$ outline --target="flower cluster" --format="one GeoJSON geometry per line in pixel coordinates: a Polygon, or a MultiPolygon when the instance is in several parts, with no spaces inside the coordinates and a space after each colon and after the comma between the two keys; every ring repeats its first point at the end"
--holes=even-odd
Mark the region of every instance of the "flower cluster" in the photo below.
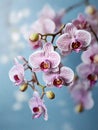
{"type": "Polygon", "coordinates": [[[72,6],[67,9],[63,9],[56,13],[51,7],[47,5],[41,10],[39,14],[39,18],[32,24],[31,29],[25,36],[26,39],[30,45],[30,46],[33,51],[31,55],[29,56],[29,60],[26,60],[23,56],[19,56],[14,59],[14,65],[9,72],[9,78],[16,86],[20,86],[20,91],[25,92],[30,85],[33,91],[33,95],[29,102],[29,106],[32,112],[34,118],[39,118],[42,114],[45,120],[49,119],[48,118],[47,109],[45,105],[43,100],[44,96],[50,99],[55,99],[55,93],[50,88],[55,87],[58,89],[63,88],[61,87],[67,86],[71,95],[75,102],[76,106],[76,111],[81,112],[86,109],[90,109],[93,107],[94,103],[92,96],[92,89],[96,84],[98,80],[98,39],[97,35],[98,29],[97,30],[98,22],[98,13],[94,6],[89,5],[88,1],[86,0],[82,2],[82,3],[86,5],[86,18],[83,14],[79,14],[77,18],[65,24],[62,23],[62,19],[65,13],[66,13],[75,7],[81,5],[81,3],[81,2],[73,6],[72,6]],[[76,73],[69,67],[62,64],[62,55],[65,56],[70,55],[73,51],[77,53],[81,52],[82,63],[76,67],[76,73]],[[39,82],[38,76],[38,72],[42,72],[42,78],[44,82],[44,85],[39,82]],[[26,71],[31,71],[31,76],[29,80],[25,75],[26,71]],[[92,20],[94,16],[94,21],[92,20]],[[47,88],[50,89],[51,90],[47,90],[47,88]],[[41,89],[41,94],[39,93],[41,89]],[[40,89],[39,91],[38,86],[40,89]]]}

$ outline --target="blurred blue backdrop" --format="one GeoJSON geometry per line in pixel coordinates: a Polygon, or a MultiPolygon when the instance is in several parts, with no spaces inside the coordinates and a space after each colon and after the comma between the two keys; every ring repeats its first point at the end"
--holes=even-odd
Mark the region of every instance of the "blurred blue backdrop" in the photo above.
{"type": "MultiPolygon", "coordinates": [[[[98,103],[97,99],[98,93],[98,87],[95,87],[93,91],[93,97],[95,101],[95,105],[92,110],[86,111],[83,113],[79,114],[75,113],[74,108],[74,104],[67,89],[67,88],[64,87],[60,89],[54,89],[56,96],[55,100],[51,101],[49,99],[45,99],[45,103],[48,109],[49,118],[47,122],[42,118],[38,119],[32,120],[32,115],[30,110],[28,106],[28,101],[31,96],[32,96],[32,92],[30,88],[27,92],[22,93],[18,91],[18,87],[15,87],[9,79],[8,74],[10,68],[12,67],[13,63],[13,58],[18,55],[22,55],[28,58],[32,51],[30,49],[27,42],[24,39],[21,33],[22,30],[27,30],[30,24],[37,19],[37,14],[42,8],[45,4],[50,4],[53,8],[55,10],[59,10],[62,8],[66,8],[80,1],[78,0],[70,0],[72,1],[66,0],[20,0],[0,0],[0,130],[98,130],[98,103]]],[[[76,65],[80,63],[81,62],[80,57],[80,55],[76,54],[72,54],[69,58],[64,60],[64,64],[69,66],[75,70],[76,65]]],[[[69,21],[74,18],[77,17],[78,12],[84,12],[84,6],[80,6],[82,7],[76,8],[77,9],[71,11],[64,17],[63,21],[69,21]]],[[[98,7],[98,1],[94,0],[89,1],[98,7]]]]}

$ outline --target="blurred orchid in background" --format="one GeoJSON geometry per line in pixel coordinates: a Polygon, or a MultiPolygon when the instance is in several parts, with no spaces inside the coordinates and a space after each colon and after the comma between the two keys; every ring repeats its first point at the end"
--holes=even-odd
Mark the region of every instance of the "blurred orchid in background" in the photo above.
{"type": "Polygon", "coordinates": [[[6,64],[19,54],[21,52],[22,52],[25,47],[25,45],[22,40],[21,29],[22,27],[22,31],[24,27],[25,28],[24,26],[23,28],[23,20],[30,16],[30,10],[27,8],[22,9],[18,10],[11,10],[12,2],[13,1],[8,0],[7,5],[7,6],[6,11],[4,7],[3,9],[3,6],[6,6],[4,2],[4,4],[2,3],[2,12],[6,13],[5,14],[3,18],[2,16],[1,23],[1,28],[4,32],[1,33],[1,39],[0,46],[1,44],[0,53],[0,63],[2,64],[6,64]],[[7,46],[6,44],[7,41],[7,46]]]}

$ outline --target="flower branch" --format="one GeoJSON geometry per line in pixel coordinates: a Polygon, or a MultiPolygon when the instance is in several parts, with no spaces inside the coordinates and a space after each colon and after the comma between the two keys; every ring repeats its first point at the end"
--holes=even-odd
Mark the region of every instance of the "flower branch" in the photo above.
{"type": "Polygon", "coordinates": [[[17,86],[20,86],[20,90],[23,92],[27,90],[28,86],[32,87],[33,92],[33,96],[29,101],[29,106],[33,114],[33,118],[38,118],[42,115],[43,115],[45,120],[49,119],[48,118],[47,109],[43,101],[44,95],[46,95],[46,97],[50,99],[54,99],[55,98],[55,94],[51,90],[52,87],[59,89],[65,86],[69,86],[66,88],[69,89],[71,95],[75,102],[77,112],[82,112],[83,110],[87,110],[92,108],[94,104],[94,102],[91,94],[92,90],[92,89],[96,84],[98,81],[98,44],[97,44],[91,39],[93,39],[92,32],[98,43],[98,35],[97,37],[98,31],[97,26],[98,21],[97,20],[98,16],[96,16],[98,13],[93,7],[87,8],[88,15],[91,15],[91,17],[87,16],[87,20],[81,13],[78,17],[78,18],[69,23],[64,24],[62,23],[62,19],[65,13],[69,12],[71,10],[84,4],[87,6],[89,5],[89,0],[83,0],[71,6],[64,10],[59,12],[55,12],[51,7],[45,7],[40,13],[39,19],[33,24],[32,29],[27,37],[28,42],[30,45],[33,51],[31,55],[30,54],[28,62],[24,57],[18,57],[18,59],[25,63],[21,64],[15,57],[14,64],[14,65],[9,72],[9,77],[12,82],[17,86]],[[72,53],[73,51],[77,53],[81,51],[82,53],[81,57],[82,61],[77,67],[76,65],[76,72],[77,72],[76,76],[73,75],[75,75],[73,70],[69,67],[62,64],[62,59],[61,54],[66,57],[72,53]],[[25,71],[30,71],[31,73],[31,80],[28,80],[25,76],[25,71]],[[44,85],[40,83],[40,79],[38,77],[37,72],[41,72],[42,74],[42,78],[44,82],[44,85]],[[40,96],[40,91],[37,90],[37,86],[39,87],[41,91],[41,95],[40,96]],[[95,18],[94,24],[92,19],[93,15],[95,18]],[[51,42],[48,41],[49,36],[51,38],[51,42]],[[51,89],[48,91],[46,91],[46,88],[51,89]],[[55,45],[53,45],[54,43],[54,39],[55,41],[55,45]],[[89,28],[88,30],[88,26],[89,24],[89,28]],[[56,50],[58,47],[58,51],[56,50]]]}
{"type": "Polygon", "coordinates": [[[59,30],[55,33],[49,33],[43,34],[39,33],[39,35],[40,35],[42,40],[45,40],[45,43],[47,41],[47,37],[50,36],[52,37],[51,43],[53,43],[54,40],[57,35],[62,33],[63,28],[64,30],[65,25],[62,25],[59,30]]]}
{"type": "Polygon", "coordinates": [[[65,10],[66,13],[76,8],[77,7],[81,6],[83,4],[88,3],[88,0],[85,0],[81,1],[71,6],[66,9],[65,10]]]}

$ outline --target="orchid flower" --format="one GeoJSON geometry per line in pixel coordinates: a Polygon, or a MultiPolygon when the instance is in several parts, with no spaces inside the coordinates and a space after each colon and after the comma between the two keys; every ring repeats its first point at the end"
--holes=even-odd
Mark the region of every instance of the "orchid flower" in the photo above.
{"type": "Polygon", "coordinates": [[[52,70],[53,69],[57,68],[60,63],[60,55],[56,52],[53,50],[53,45],[51,43],[47,43],[43,46],[43,50],[39,51],[37,51],[31,54],[29,58],[29,62],[33,70],[34,71],[38,71],[42,70],[43,72],[47,72],[52,70]]]}
{"type": "Polygon", "coordinates": [[[72,23],[68,23],[68,25],[67,23],[64,29],[64,34],[63,34],[60,36],[59,37],[56,42],[59,49],[64,52],[68,52],[67,53],[72,51],[73,50],[77,52],[78,52],[83,49],[88,47],[90,44],[91,40],[91,36],[89,32],[84,30],[78,30],[72,23]]]}
{"type": "Polygon", "coordinates": [[[55,10],[49,5],[45,5],[43,9],[41,10],[39,14],[39,18],[46,19],[44,18],[48,18],[52,20],[55,24],[57,28],[61,28],[60,27],[62,24],[62,19],[64,16],[66,12],[66,10],[64,9],[59,10],[61,11],[55,12],[55,10]]]}
{"type": "Polygon", "coordinates": [[[43,102],[43,101],[40,97],[38,92],[36,91],[34,91],[33,96],[29,101],[29,106],[32,112],[33,116],[33,118],[38,118],[42,115],[43,115],[45,120],[49,119],[48,118],[47,109],[43,102]]]}
{"type": "Polygon", "coordinates": [[[77,80],[71,87],[70,91],[71,93],[72,98],[73,98],[76,103],[77,104],[81,104],[84,110],[85,109],[90,109],[94,106],[94,102],[92,98],[92,94],[91,91],[88,90],[89,86],[89,82],[85,81],[83,81],[77,80]]]}
{"type": "Polygon", "coordinates": [[[98,45],[97,44],[93,44],[95,45],[90,46],[87,50],[83,52],[81,56],[82,60],[84,63],[89,63],[87,64],[91,63],[98,64],[98,45]]]}
{"type": "Polygon", "coordinates": [[[90,83],[90,87],[94,86],[95,84],[98,80],[98,70],[94,64],[87,64],[81,63],[81,64],[77,66],[77,72],[79,76],[82,80],[88,80],[90,83]],[[84,70],[85,70],[85,71],[84,72],[84,70]]]}
{"type": "Polygon", "coordinates": [[[12,82],[14,82],[15,85],[20,85],[24,83],[24,69],[23,65],[18,62],[16,58],[14,61],[15,61],[15,65],[10,69],[9,73],[9,77],[12,82]]]}
{"type": "Polygon", "coordinates": [[[68,67],[63,66],[63,67],[60,68],[59,72],[54,72],[56,73],[51,72],[53,73],[48,73],[44,74],[43,79],[46,83],[48,87],[49,86],[55,86],[59,88],[63,87],[61,86],[63,85],[67,85],[67,86],[71,84],[74,78],[74,72],[68,67]]]}

